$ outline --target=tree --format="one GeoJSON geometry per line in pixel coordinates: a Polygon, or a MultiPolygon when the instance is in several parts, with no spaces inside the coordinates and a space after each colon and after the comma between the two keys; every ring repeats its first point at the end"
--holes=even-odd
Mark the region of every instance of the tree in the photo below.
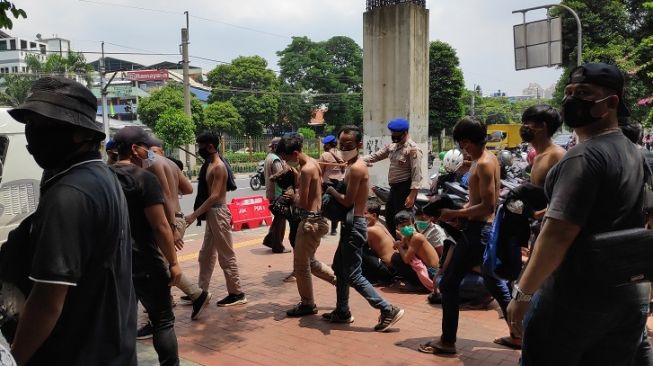
{"type": "Polygon", "coordinates": [[[243,133],[244,127],[242,119],[235,106],[229,101],[223,102],[214,102],[207,106],[204,112],[205,117],[203,123],[198,126],[198,131],[211,131],[219,134],[228,133],[232,135],[238,135],[243,133]]]}
{"type": "Polygon", "coordinates": [[[283,132],[288,131],[293,131],[310,119],[311,111],[314,104],[313,97],[311,93],[303,90],[299,87],[293,86],[280,80],[279,106],[278,111],[277,123],[272,129],[273,135],[279,135],[283,132]]]}
{"type": "MultiPolygon", "coordinates": [[[[174,83],[170,83],[165,86],[151,93],[149,97],[145,97],[140,99],[137,112],[141,121],[151,128],[155,127],[160,115],[169,109],[180,111],[184,111],[184,101],[183,90],[181,84],[174,83]]],[[[191,103],[192,121],[195,126],[199,126],[203,123],[204,115],[204,111],[201,102],[195,96],[191,95],[191,103]]]]}
{"type": "Polygon", "coordinates": [[[232,60],[231,64],[219,65],[208,73],[208,83],[213,89],[209,98],[209,102],[221,101],[219,102],[229,101],[233,104],[244,121],[245,131],[248,135],[260,136],[265,128],[269,128],[276,123],[279,104],[278,85],[279,81],[273,71],[267,68],[267,61],[259,56],[242,56],[232,60]]]}
{"type": "Polygon", "coordinates": [[[346,124],[362,125],[362,50],[358,44],[349,37],[337,36],[323,42],[313,42],[307,37],[293,37],[292,42],[283,50],[276,53],[279,57],[280,77],[283,82],[296,90],[313,94],[312,106],[323,104],[328,105],[328,110],[325,114],[325,119],[330,125],[339,126],[346,124]]]}
{"type": "Polygon", "coordinates": [[[77,75],[81,77],[86,81],[88,87],[92,82],[92,74],[94,71],[92,66],[86,63],[86,60],[83,54],[72,51],[69,51],[66,57],[58,54],[49,54],[43,63],[35,54],[26,54],[25,61],[27,65],[28,72],[39,74],[47,74],[67,77],[75,80],[77,75]]]}
{"type": "Polygon", "coordinates": [[[16,74],[6,74],[3,78],[3,83],[4,89],[0,95],[0,104],[16,107],[24,102],[29,94],[32,84],[38,78],[34,75],[16,74]]]}
{"type": "Polygon", "coordinates": [[[182,111],[173,109],[168,109],[160,114],[155,126],[154,127],[154,131],[158,137],[162,139],[167,148],[175,148],[182,145],[194,142],[195,134],[195,127],[192,120],[182,111]]]}
{"type": "Polygon", "coordinates": [[[298,129],[298,133],[299,133],[303,136],[304,140],[304,141],[315,140],[316,136],[316,134],[314,130],[310,128],[306,127],[301,127],[298,129]]]}
{"type": "Polygon", "coordinates": [[[10,16],[8,16],[7,12],[10,12],[14,19],[18,19],[21,17],[26,19],[26,12],[22,9],[16,7],[14,3],[6,0],[0,0],[0,28],[4,28],[11,29],[13,28],[13,22],[10,16]]]}
{"type": "Polygon", "coordinates": [[[464,87],[463,75],[459,65],[459,60],[454,49],[449,44],[439,41],[430,42],[429,53],[429,136],[438,136],[438,146],[442,146],[440,130],[451,128],[463,115],[463,105],[462,98],[464,87]]]}

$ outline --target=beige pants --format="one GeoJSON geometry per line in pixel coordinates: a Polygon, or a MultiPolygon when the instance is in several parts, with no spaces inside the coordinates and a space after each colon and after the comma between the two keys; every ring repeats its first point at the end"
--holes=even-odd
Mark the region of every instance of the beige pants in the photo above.
{"type": "MultiPolygon", "coordinates": [[[[188,296],[193,300],[195,300],[202,294],[202,289],[195,283],[189,280],[187,276],[182,271],[182,275],[179,282],[177,286],[182,292],[188,296]]],[[[185,218],[181,217],[175,217],[175,225],[182,238],[183,238],[187,227],[186,223],[185,218]]]]}
{"type": "Polygon", "coordinates": [[[314,304],[314,298],[311,273],[317,277],[335,285],[336,278],[332,268],[322,263],[315,259],[315,254],[322,238],[329,230],[329,226],[327,220],[323,218],[308,218],[302,220],[299,225],[296,237],[296,242],[294,250],[294,272],[300,297],[303,304],[310,305],[314,304]]]}
{"type": "Polygon", "coordinates": [[[242,294],[236,257],[233,247],[231,231],[231,214],[225,205],[218,207],[209,209],[206,213],[206,226],[203,244],[199,253],[199,287],[204,290],[208,291],[209,286],[217,258],[219,264],[224,273],[226,285],[229,294],[242,294]]]}

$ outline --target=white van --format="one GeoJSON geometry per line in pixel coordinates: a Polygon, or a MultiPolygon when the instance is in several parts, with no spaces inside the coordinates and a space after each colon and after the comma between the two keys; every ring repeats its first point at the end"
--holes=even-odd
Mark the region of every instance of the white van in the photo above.
{"type": "Polygon", "coordinates": [[[0,243],[6,241],[8,233],[19,225],[21,221],[35,210],[38,204],[40,189],[39,191],[42,170],[36,163],[26,148],[25,125],[14,120],[7,112],[10,108],[0,106],[0,243]]]}

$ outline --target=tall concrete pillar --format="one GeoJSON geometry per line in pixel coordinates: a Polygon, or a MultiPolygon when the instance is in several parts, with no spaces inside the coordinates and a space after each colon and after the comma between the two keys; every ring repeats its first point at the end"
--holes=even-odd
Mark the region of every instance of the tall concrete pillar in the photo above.
{"type": "MultiPolygon", "coordinates": [[[[401,117],[410,120],[410,137],[421,147],[424,157],[422,162],[423,186],[428,183],[427,155],[429,150],[428,143],[428,58],[429,54],[428,19],[428,11],[423,0],[367,0],[367,10],[364,14],[363,65],[363,95],[364,155],[371,154],[391,142],[390,133],[386,126],[388,121],[394,118],[401,117]]],[[[370,179],[372,184],[387,185],[389,161],[376,162],[370,170],[370,179]]]]}

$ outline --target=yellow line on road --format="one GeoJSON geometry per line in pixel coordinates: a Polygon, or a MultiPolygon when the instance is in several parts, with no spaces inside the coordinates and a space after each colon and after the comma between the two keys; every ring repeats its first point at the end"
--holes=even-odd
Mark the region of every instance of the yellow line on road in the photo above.
{"type": "MultiPolygon", "coordinates": [[[[250,246],[257,244],[261,244],[264,237],[265,236],[260,236],[260,237],[253,239],[248,240],[239,242],[234,245],[234,248],[240,248],[250,246]]],[[[198,252],[191,253],[180,256],[177,257],[178,262],[183,262],[195,259],[197,259],[199,254],[199,250],[198,252]]]]}

